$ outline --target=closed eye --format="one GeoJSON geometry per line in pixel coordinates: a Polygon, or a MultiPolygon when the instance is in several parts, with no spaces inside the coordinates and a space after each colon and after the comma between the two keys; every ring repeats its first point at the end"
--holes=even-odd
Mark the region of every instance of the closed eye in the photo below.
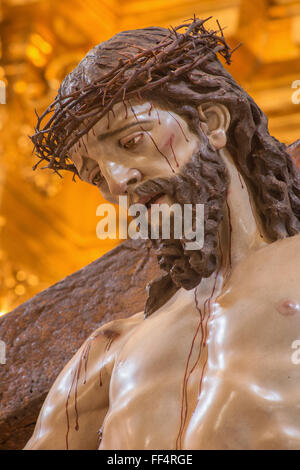
{"type": "Polygon", "coordinates": [[[104,178],[99,168],[100,167],[95,167],[90,174],[88,179],[90,183],[96,186],[98,186],[104,179],[104,178]]]}
{"type": "Polygon", "coordinates": [[[104,179],[101,172],[100,171],[93,177],[92,182],[92,184],[98,186],[103,180],[104,179]]]}

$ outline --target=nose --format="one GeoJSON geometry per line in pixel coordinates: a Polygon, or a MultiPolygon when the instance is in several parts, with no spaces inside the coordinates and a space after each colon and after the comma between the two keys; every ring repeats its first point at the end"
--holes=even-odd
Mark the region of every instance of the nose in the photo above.
{"type": "Polygon", "coordinates": [[[118,168],[114,167],[114,171],[107,171],[105,176],[110,192],[115,195],[120,195],[128,193],[128,191],[131,185],[134,185],[142,180],[142,174],[138,169],[121,167],[118,168]]]}

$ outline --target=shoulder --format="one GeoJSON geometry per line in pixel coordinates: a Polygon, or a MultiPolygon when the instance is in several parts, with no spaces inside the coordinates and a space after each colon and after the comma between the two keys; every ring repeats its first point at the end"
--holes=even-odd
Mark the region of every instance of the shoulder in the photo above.
{"type": "Polygon", "coordinates": [[[255,271],[256,275],[260,277],[265,276],[269,277],[270,276],[275,279],[280,278],[281,280],[284,278],[290,279],[296,273],[300,273],[300,233],[299,235],[279,240],[269,244],[253,253],[241,264],[240,269],[248,269],[252,272],[255,271]]]}
{"type": "Polygon", "coordinates": [[[62,389],[70,386],[74,381],[76,374],[80,375],[83,369],[89,372],[88,377],[93,378],[98,374],[101,367],[104,367],[110,376],[115,361],[116,355],[120,350],[125,341],[140,323],[143,316],[142,312],[129,318],[125,319],[117,319],[104,324],[92,333],[85,341],[65,366],[57,378],[52,389],[62,389]],[[63,383],[63,387],[60,385],[63,383]]]}
{"type": "Polygon", "coordinates": [[[82,355],[83,351],[88,350],[90,356],[94,356],[95,354],[98,356],[104,353],[117,351],[122,347],[122,344],[143,321],[143,311],[128,318],[112,320],[112,321],[103,324],[88,337],[77,352],[73,357],[73,361],[77,362],[82,355]]]}
{"type": "Polygon", "coordinates": [[[91,338],[99,335],[104,337],[108,339],[115,339],[119,338],[121,339],[127,334],[131,332],[143,322],[144,316],[143,312],[140,312],[127,318],[122,319],[118,319],[105,323],[91,334],[91,338]]]}
{"type": "Polygon", "coordinates": [[[254,355],[260,351],[262,355],[260,360],[264,361],[264,354],[272,348],[277,351],[281,351],[287,368],[290,366],[290,346],[298,334],[300,326],[300,235],[277,241],[254,252],[234,269],[226,284],[223,292],[218,298],[219,309],[216,309],[215,321],[221,325],[225,317],[227,322],[227,336],[228,344],[245,351],[252,350],[254,355]]]}
{"type": "Polygon", "coordinates": [[[300,234],[277,241],[272,243],[258,252],[254,258],[258,263],[263,273],[265,269],[273,277],[279,281],[288,280],[289,282],[293,280],[296,275],[300,276],[300,234]]]}
{"type": "Polygon", "coordinates": [[[300,235],[295,236],[280,240],[267,245],[254,252],[239,264],[232,272],[226,286],[225,297],[230,293],[230,297],[239,298],[249,296],[255,298],[266,298],[268,293],[274,297],[281,296],[294,296],[300,303],[300,291],[299,287],[300,271],[300,235]]]}

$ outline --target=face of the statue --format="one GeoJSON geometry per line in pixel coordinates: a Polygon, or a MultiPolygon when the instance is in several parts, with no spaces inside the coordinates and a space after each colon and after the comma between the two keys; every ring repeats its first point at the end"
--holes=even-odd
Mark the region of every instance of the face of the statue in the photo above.
{"type": "MultiPolygon", "coordinates": [[[[142,203],[150,209],[152,204],[195,204],[200,203],[205,205],[207,222],[204,235],[211,241],[205,249],[195,253],[184,253],[184,241],[175,238],[154,240],[161,269],[170,272],[173,282],[186,288],[192,288],[200,282],[202,276],[207,277],[215,270],[217,263],[217,255],[216,251],[218,232],[216,228],[222,218],[224,198],[226,194],[227,176],[226,169],[216,151],[226,145],[226,133],[230,117],[224,105],[206,103],[197,109],[201,118],[201,131],[197,134],[190,129],[187,123],[180,115],[145,102],[125,107],[123,103],[117,104],[109,115],[99,121],[87,135],[83,136],[82,141],[74,146],[70,155],[77,169],[81,179],[98,187],[105,198],[112,202],[118,202],[119,195],[128,195],[129,203],[142,203]]],[[[160,208],[167,211],[167,205],[160,208]]],[[[148,221],[152,226],[151,215],[148,221]]]]}
{"type": "MultiPolygon", "coordinates": [[[[112,202],[116,202],[119,195],[128,195],[131,203],[141,202],[139,198],[134,192],[135,188],[150,179],[172,177],[190,160],[197,147],[198,138],[189,128],[185,120],[175,113],[152,106],[149,102],[125,107],[123,103],[117,104],[109,115],[99,121],[88,135],[83,137],[84,143],[75,145],[72,150],[71,157],[76,166],[81,179],[98,187],[105,198],[112,202]]],[[[168,196],[161,196],[155,203],[170,202],[168,196]]]]}

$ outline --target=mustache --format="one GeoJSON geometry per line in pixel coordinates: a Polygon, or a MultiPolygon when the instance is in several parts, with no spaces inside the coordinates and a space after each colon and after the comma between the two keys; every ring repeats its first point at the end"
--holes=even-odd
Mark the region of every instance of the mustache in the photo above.
{"type": "Polygon", "coordinates": [[[199,192],[199,188],[191,176],[196,171],[197,173],[198,162],[202,155],[199,149],[192,156],[188,162],[187,162],[181,167],[179,172],[168,177],[159,177],[147,180],[136,187],[133,191],[139,198],[143,198],[160,193],[163,193],[176,199],[178,196],[182,203],[191,203],[193,198],[193,192],[199,192]]]}
{"type": "Polygon", "coordinates": [[[136,188],[135,187],[134,193],[141,198],[154,194],[159,193],[164,193],[170,196],[174,196],[175,190],[174,180],[171,178],[165,178],[159,177],[154,179],[150,179],[141,184],[136,188]]]}

